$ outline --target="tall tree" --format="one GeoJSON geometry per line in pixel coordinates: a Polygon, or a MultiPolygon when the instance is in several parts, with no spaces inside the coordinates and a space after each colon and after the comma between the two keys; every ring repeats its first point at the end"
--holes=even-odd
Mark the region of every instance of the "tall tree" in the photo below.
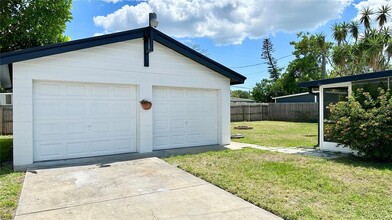
{"type": "Polygon", "coordinates": [[[273,56],[274,49],[271,41],[270,38],[266,38],[265,40],[264,38],[262,45],[262,49],[261,58],[265,60],[265,64],[269,65],[268,66],[268,71],[270,75],[270,79],[273,81],[276,81],[280,76],[280,69],[278,68],[276,59],[273,56]]]}
{"type": "Polygon", "coordinates": [[[264,79],[259,83],[256,83],[256,86],[252,88],[251,94],[254,99],[255,100],[259,102],[265,102],[263,103],[273,102],[272,98],[277,96],[284,95],[281,90],[279,80],[274,82],[272,80],[264,79]]]}
{"type": "Polygon", "coordinates": [[[322,78],[323,67],[330,53],[332,47],[332,43],[325,40],[325,34],[312,34],[300,32],[297,36],[300,40],[291,42],[289,43],[294,46],[294,50],[293,55],[295,55],[295,59],[289,63],[285,74],[289,73],[294,75],[295,78],[300,82],[312,80],[316,80],[322,78]]]}
{"type": "Polygon", "coordinates": [[[246,99],[250,99],[251,97],[250,93],[246,91],[240,90],[232,90],[231,93],[231,97],[242,98],[246,99]]]}
{"type": "Polygon", "coordinates": [[[333,35],[337,44],[333,49],[332,59],[335,65],[334,72],[337,75],[349,75],[362,73],[372,71],[378,71],[388,69],[390,68],[389,62],[391,58],[392,46],[390,41],[391,37],[391,27],[385,26],[390,16],[391,6],[381,6],[375,14],[369,7],[362,9],[360,21],[364,26],[364,33],[359,34],[359,29],[355,23],[353,22],[348,25],[350,34],[355,41],[354,43],[349,43],[349,42],[342,44],[343,40],[339,38],[342,34],[339,28],[344,26],[344,22],[333,25],[333,35]],[[376,20],[379,27],[372,27],[371,15],[377,14],[376,20]],[[360,35],[361,38],[357,37],[360,35]]]}
{"type": "Polygon", "coordinates": [[[377,13],[378,15],[376,19],[378,22],[380,29],[382,28],[387,21],[387,17],[391,16],[390,15],[389,12],[391,11],[391,7],[387,5],[382,5],[384,6],[380,6],[382,7],[378,9],[377,13]]]}
{"type": "Polygon", "coordinates": [[[0,48],[1,52],[4,52],[33,47],[40,46],[47,44],[63,42],[69,40],[69,37],[62,35],[66,28],[66,22],[70,21],[72,18],[71,12],[70,12],[72,0],[0,0],[0,48]]]}
{"type": "Polygon", "coordinates": [[[349,31],[352,37],[355,41],[355,43],[357,43],[359,36],[359,23],[355,21],[353,21],[349,24],[348,29],[349,27],[349,31]]]}
{"type": "Polygon", "coordinates": [[[365,7],[367,8],[362,9],[360,13],[361,14],[360,23],[362,23],[364,26],[367,31],[370,27],[371,20],[370,16],[374,14],[374,13],[369,7],[365,7]]]}

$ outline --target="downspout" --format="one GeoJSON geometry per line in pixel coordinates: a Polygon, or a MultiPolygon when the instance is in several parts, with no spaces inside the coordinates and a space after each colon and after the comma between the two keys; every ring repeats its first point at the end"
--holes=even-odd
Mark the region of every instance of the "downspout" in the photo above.
{"type": "Polygon", "coordinates": [[[312,88],[310,87],[309,86],[308,91],[309,93],[315,95],[317,97],[318,103],[318,109],[317,107],[318,115],[318,125],[317,127],[318,131],[317,146],[320,147],[320,95],[319,97],[320,92],[319,90],[319,93],[317,93],[313,92],[312,88]]]}

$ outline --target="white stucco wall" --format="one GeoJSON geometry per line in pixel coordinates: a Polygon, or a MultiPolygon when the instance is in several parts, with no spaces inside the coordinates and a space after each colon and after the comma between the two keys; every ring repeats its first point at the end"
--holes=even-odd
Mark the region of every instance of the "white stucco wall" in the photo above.
{"type": "MultiPolygon", "coordinates": [[[[136,85],[138,92],[138,100],[145,99],[152,100],[153,86],[184,87],[214,89],[218,90],[218,140],[220,145],[230,144],[230,80],[223,76],[193,61],[154,41],[154,52],[150,53],[150,67],[144,67],[143,52],[143,39],[137,39],[128,41],[90,48],[19,62],[13,64],[13,99],[14,105],[13,109],[14,125],[14,165],[19,166],[33,164],[33,80],[100,83],[125,84],[136,85]]],[[[153,111],[144,111],[138,108],[137,138],[138,152],[151,152],[153,143],[153,111]]]]}

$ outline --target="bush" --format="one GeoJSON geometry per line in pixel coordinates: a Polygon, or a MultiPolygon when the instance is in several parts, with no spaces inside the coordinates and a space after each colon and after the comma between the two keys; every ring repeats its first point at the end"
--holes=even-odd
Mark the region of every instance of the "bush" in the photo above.
{"type": "Polygon", "coordinates": [[[372,96],[369,92],[364,92],[363,89],[359,89],[349,97],[347,102],[340,102],[334,105],[329,106],[331,114],[330,119],[336,122],[335,126],[331,126],[326,130],[326,134],[337,141],[341,146],[350,148],[357,151],[359,156],[362,156],[373,159],[391,161],[392,159],[392,99],[390,91],[386,92],[382,89],[378,88],[378,94],[372,96]]]}

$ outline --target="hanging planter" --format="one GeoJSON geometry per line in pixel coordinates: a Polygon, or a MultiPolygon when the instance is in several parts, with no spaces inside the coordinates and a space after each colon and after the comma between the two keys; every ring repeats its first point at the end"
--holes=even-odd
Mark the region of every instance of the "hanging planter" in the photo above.
{"type": "Polygon", "coordinates": [[[148,110],[151,109],[152,105],[153,104],[149,101],[145,99],[144,99],[140,101],[140,103],[142,107],[144,110],[148,110]]]}

